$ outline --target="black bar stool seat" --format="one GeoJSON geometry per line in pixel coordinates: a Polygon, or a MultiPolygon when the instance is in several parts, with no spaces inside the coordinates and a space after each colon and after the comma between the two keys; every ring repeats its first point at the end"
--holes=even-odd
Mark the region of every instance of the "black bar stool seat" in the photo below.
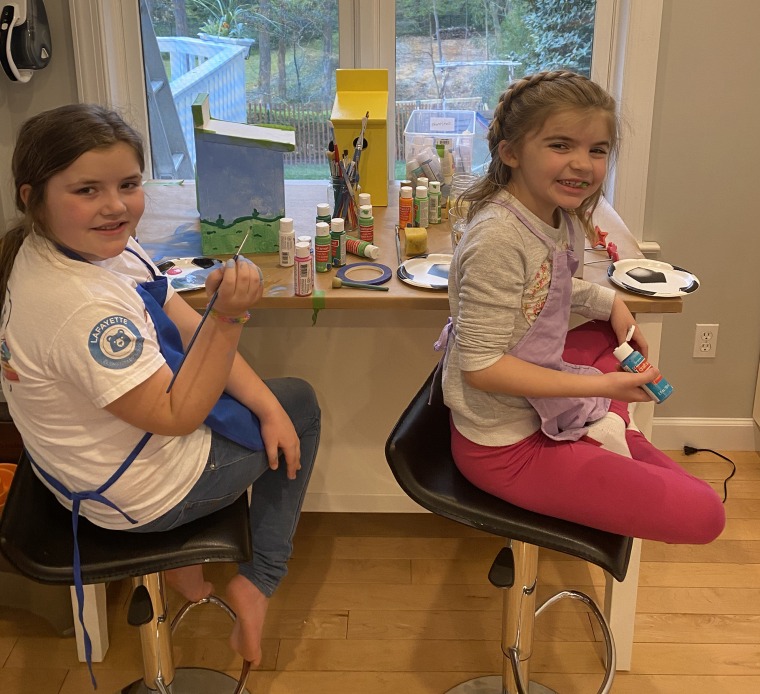
{"type": "Polygon", "coordinates": [[[529,680],[529,659],[532,649],[534,617],[559,599],[568,598],[582,600],[601,624],[607,650],[605,677],[599,693],[610,692],[615,670],[614,643],[604,616],[591,598],[577,591],[563,591],[550,598],[534,612],[537,578],[538,548],[542,547],[577,557],[599,566],[620,582],[625,578],[632,545],[632,539],[522,509],[487,493],[472,485],[458,470],[451,455],[449,410],[443,403],[440,368],[432,373],[401,416],[386,443],[386,458],[397,481],[406,494],[427,510],[465,525],[509,539],[508,545],[497,556],[489,574],[492,584],[505,588],[502,632],[503,668],[502,675],[477,678],[461,684],[451,690],[449,694],[538,694],[552,691],[529,680]]]}
{"type": "MultiPolygon", "coordinates": [[[[243,673],[237,682],[226,674],[201,668],[174,668],[170,636],[190,607],[209,602],[219,605],[234,619],[234,613],[218,598],[212,596],[200,602],[186,604],[172,623],[168,618],[167,600],[162,571],[209,562],[237,562],[250,560],[252,553],[247,496],[243,494],[232,504],[216,512],[167,532],[141,533],[104,529],[80,516],[78,534],[83,584],[91,584],[131,578],[134,586],[129,621],[139,627],[143,649],[144,678],[125,688],[122,692],[173,692],[177,694],[243,692],[250,664],[244,662],[243,673]]],[[[40,583],[74,585],[72,516],[36,476],[27,457],[23,455],[17,468],[0,522],[0,551],[19,572],[40,583]]]]}

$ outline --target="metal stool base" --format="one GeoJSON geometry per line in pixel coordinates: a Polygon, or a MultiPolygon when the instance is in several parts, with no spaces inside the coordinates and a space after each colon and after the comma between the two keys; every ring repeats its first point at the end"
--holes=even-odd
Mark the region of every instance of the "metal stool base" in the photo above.
{"type": "MultiPolygon", "coordinates": [[[[504,692],[502,682],[502,677],[498,675],[475,678],[462,683],[447,691],[445,694],[513,694],[504,692]]],[[[530,682],[529,690],[529,694],[556,694],[555,691],[535,682],[530,682]]]]}
{"type": "MultiPolygon", "coordinates": [[[[238,684],[237,680],[226,674],[218,671],[202,668],[177,668],[175,678],[171,685],[166,688],[170,694],[211,694],[233,694],[238,684]]],[[[122,689],[120,694],[155,694],[158,690],[152,690],[147,688],[143,680],[141,679],[122,689]]],[[[241,694],[249,694],[248,689],[243,689],[241,694]]]]}

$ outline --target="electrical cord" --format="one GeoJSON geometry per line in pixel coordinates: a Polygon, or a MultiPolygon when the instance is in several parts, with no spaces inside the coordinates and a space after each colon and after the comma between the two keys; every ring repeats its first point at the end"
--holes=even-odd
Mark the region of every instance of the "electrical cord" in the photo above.
{"type": "Polygon", "coordinates": [[[730,463],[732,467],[732,471],[724,481],[723,486],[724,491],[723,502],[725,504],[727,497],[727,482],[736,474],[736,464],[729,458],[711,449],[697,448],[686,445],[683,445],[683,453],[688,456],[692,455],[698,452],[709,452],[730,463]]]}

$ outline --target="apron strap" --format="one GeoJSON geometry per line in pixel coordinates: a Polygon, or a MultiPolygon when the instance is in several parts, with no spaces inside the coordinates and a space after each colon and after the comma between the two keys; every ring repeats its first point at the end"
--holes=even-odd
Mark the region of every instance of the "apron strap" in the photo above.
{"type": "Polygon", "coordinates": [[[107,506],[117,511],[130,523],[134,525],[138,522],[131,517],[103,495],[121,476],[146,445],[153,433],[146,432],[118,469],[96,490],[88,490],[80,492],[71,492],[59,481],[39,466],[27,452],[27,456],[34,468],[46,482],[67,499],[72,501],[73,560],[72,564],[75,592],[77,598],[78,616],[84,638],[84,647],[86,660],[93,687],[97,690],[97,684],[92,667],[92,645],[90,637],[84,622],[84,597],[80,553],[78,541],[78,525],[81,501],[93,501],[107,506]]]}

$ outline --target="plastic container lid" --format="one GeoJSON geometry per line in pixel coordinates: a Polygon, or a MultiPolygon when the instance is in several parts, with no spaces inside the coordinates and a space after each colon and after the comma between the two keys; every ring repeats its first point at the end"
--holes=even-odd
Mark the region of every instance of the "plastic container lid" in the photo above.
{"type": "Polygon", "coordinates": [[[400,197],[402,198],[406,198],[410,199],[413,197],[412,192],[412,188],[409,186],[402,186],[400,190],[400,197]]]}
{"type": "Polygon", "coordinates": [[[634,351],[632,347],[626,342],[625,342],[613,350],[613,355],[621,362],[628,358],[634,351]]]}
{"type": "Polygon", "coordinates": [[[371,218],[372,216],[373,210],[371,205],[361,205],[359,208],[359,218],[371,218]]]}
{"type": "Polygon", "coordinates": [[[293,230],[293,219],[291,218],[284,217],[280,219],[280,232],[289,232],[293,230]]]}
{"type": "Polygon", "coordinates": [[[316,237],[324,237],[329,236],[330,229],[329,225],[325,222],[316,222],[316,237]]]}
{"type": "Polygon", "coordinates": [[[430,181],[429,186],[429,191],[435,193],[440,192],[440,182],[438,181],[430,181]]]}
{"type": "Polygon", "coordinates": [[[345,228],[344,223],[344,218],[333,218],[330,225],[331,231],[336,232],[343,232],[345,228]]]}
{"type": "Polygon", "coordinates": [[[299,258],[309,258],[311,254],[310,253],[310,244],[306,242],[297,242],[295,245],[295,256],[299,258]]]}
{"type": "Polygon", "coordinates": [[[358,200],[360,207],[364,205],[371,205],[371,197],[370,193],[363,192],[359,193],[358,200]]]}
{"type": "Polygon", "coordinates": [[[331,216],[331,211],[329,203],[318,203],[317,206],[317,216],[322,217],[331,216]]]}
{"type": "Polygon", "coordinates": [[[423,198],[427,197],[427,195],[428,191],[427,186],[417,186],[416,188],[415,197],[419,198],[423,198]]]}

